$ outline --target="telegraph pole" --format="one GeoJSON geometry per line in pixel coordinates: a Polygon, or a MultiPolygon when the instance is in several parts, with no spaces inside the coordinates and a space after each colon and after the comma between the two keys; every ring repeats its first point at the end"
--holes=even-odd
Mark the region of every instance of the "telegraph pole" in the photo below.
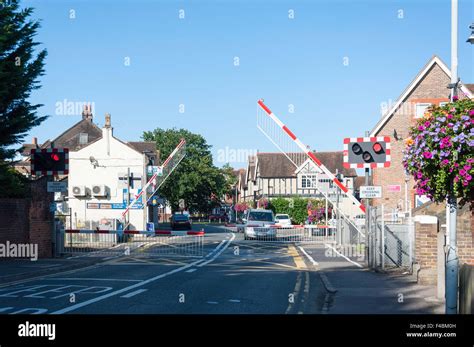
{"type": "MultiPolygon", "coordinates": [[[[449,242],[446,261],[446,301],[445,314],[457,314],[458,298],[458,261],[456,240],[457,202],[457,197],[450,193],[447,198],[447,216],[449,220],[446,221],[447,230],[449,235],[449,242]]],[[[458,74],[457,42],[458,18],[458,0],[452,0],[451,3],[451,83],[448,87],[452,89],[451,94],[451,102],[455,101],[453,96],[457,96],[458,74]]],[[[450,191],[453,191],[453,182],[450,182],[451,187],[450,191]]]]}

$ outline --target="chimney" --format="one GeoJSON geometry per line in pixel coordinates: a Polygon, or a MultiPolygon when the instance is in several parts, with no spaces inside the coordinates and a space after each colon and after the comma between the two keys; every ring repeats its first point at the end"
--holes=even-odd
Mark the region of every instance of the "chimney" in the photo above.
{"type": "Polygon", "coordinates": [[[38,147],[37,137],[33,137],[32,140],[32,144],[36,146],[34,147],[38,147]]]}
{"type": "Polygon", "coordinates": [[[104,127],[107,128],[111,128],[111,115],[108,113],[106,113],[105,118],[105,123],[104,127]]]}
{"type": "Polygon", "coordinates": [[[92,113],[92,109],[90,104],[85,104],[83,108],[82,117],[82,119],[84,119],[92,121],[93,116],[92,113]]]}

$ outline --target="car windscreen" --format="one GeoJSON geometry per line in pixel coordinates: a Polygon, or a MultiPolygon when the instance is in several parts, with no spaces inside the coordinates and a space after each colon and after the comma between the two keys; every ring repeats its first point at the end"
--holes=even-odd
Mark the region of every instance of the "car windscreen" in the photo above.
{"type": "Polygon", "coordinates": [[[184,221],[182,220],[187,220],[189,219],[187,215],[174,215],[173,218],[175,220],[184,221]]]}
{"type": "Polygon", "coordinates": [[[262,221],[271,222],[273,221],[273,217],[272,213],[266,212],[250,212],[248,218],[249,221],[262,221]]]}

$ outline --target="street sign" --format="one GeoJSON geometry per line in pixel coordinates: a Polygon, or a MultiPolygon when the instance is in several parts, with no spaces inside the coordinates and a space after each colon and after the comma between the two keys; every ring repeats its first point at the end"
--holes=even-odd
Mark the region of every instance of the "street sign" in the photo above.
{"type": "Polygon", "coordinates": [[[401,192],[401,185],[388,185],[386,190],[389,192],[401,192]]]}
{"type": "Polygon", "coordinates": [[[185,207],[185,203],[184,199],[179,199],[179,207],[180,209],[184,209],[185,207]]]}
{"type": "Polygon", "coordinates": [[[67,183],[65,182],[47,182],[47,192],[67,192],[67,183]]]}
{"type": "Polygon", "coordinates": [[[360,189],[360,198],[381,198],[382,196],[382,187],[380,186],[361,186],[360,189]]]}
{"type": "Polygon", "coordinates": [[[163,167],[161,166],[148,166],[147,168],[147,172],[150,176],[156,173],[158,177],[159,176],[163,176],[163,167]]]}

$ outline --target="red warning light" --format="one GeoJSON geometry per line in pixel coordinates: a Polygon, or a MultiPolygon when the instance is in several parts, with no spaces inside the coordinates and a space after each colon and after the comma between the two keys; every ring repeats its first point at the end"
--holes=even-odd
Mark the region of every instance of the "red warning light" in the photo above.
{"type": "Polygon", "coordinates": [[[381,144],[377,142],[373,145],[373,150],[377,153],[379,153],[383,151],[383,148],[381,144]]]}
{"type": "Polygon", "coordinates": [[[55,153],[52,153],[51,155],[51,159],[54,161],[59,161],[60,159],[59,155],[55,153]]]}

